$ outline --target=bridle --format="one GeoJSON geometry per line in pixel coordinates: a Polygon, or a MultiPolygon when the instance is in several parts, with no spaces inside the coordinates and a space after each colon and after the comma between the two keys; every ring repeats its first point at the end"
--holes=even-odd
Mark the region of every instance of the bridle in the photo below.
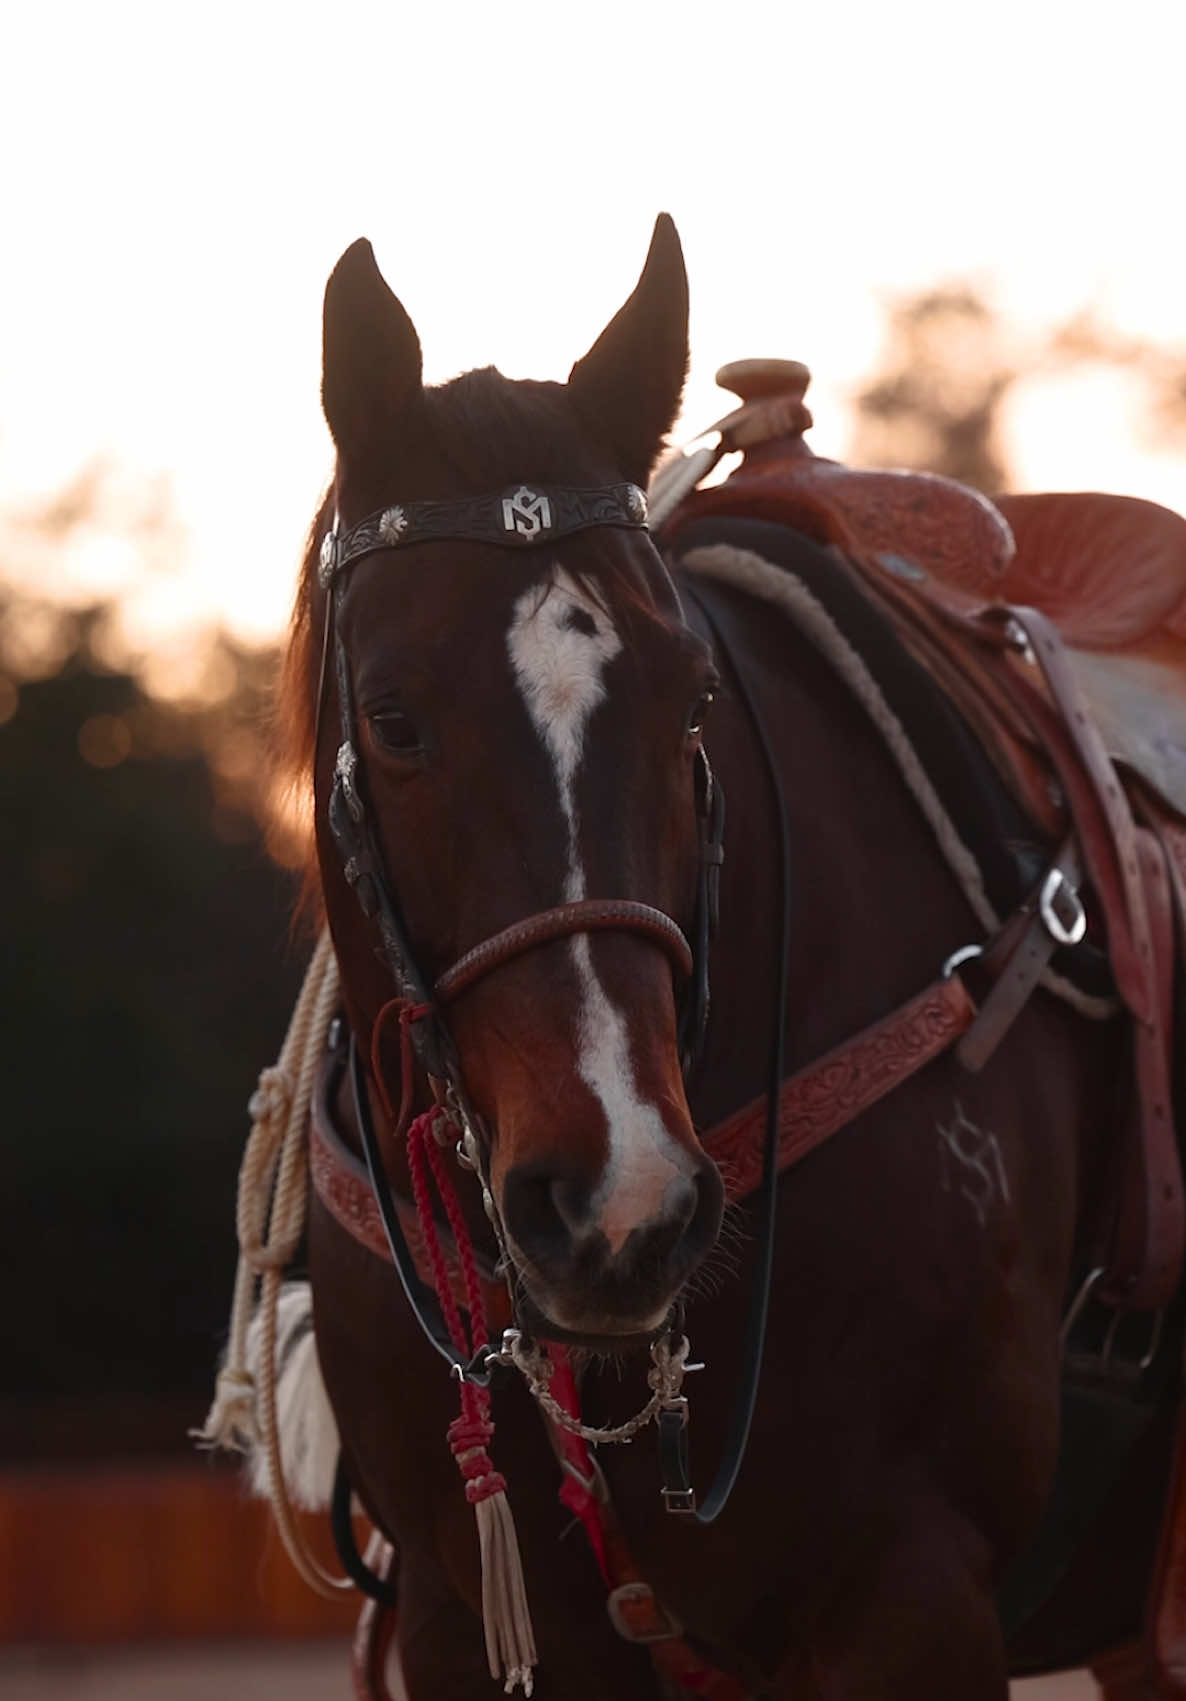
{"type": "MultiPolygon", "coordinates": [[[[652,906],[626,899],[580,900],[535,913],[472,947],[431,984],[417,964],[368,810],[349,662],[337,615],[347,571],[365,555],[429,542],[476,541],[518,551],[599,526],[645,531],[646,497],[634,484],[590,489],[518,486],[477,498],[392,505],[341,533],[336,516],[320,547],[318,578],[326,596],[314,747],[318,749],[331,652],[336,678],[341,733],[327,815],[347,883],[379,933],[381,952],[400,1000],[416,1020],[404,1026],[408,1068],[414,1052],[436,1096],[462,1132],[457,1155],[476,1171],[504,1266],[507,1246],[488,1181],[490,1140],[466,1096],[462,1068],[443,1013],[447,1005],[497,968],[545,942],[602,929],[634,932],[663,950],[684,984],[677,1033],[685,1078],[702,1048],[709,1010],[709,948],[717,924],[725,815],[724,797],[702,745],[697,751],[694,790],[699,859],[691,944],[677,921],[652,906]]],[[[688,1481],[687,1400],[675,1389],[658,1414],[660,1458],[667,1510],[685,1512],[704,1524],[715,1520],[729,1498],[746,1449],[761,1369],[772,1273],[778,1142],[778,1091],[782,1075],[787,986],[789,884],[786,811],[772,750],[755,702],[741,680],[743,698],[759,739],[777,805],[780,889],[777,966],[763,1150],[757,1281],[745,1334],[742,1369],[721,1463],[701,1509],[688,1481]]],[[[435,1296],[421,1280],[401,1225],[376,1136],[362,1057],[352,1034],[349,1051],[354,1108],[370,1179],[400,1281],[419,1326],[462,1384],[488,1385],[494,1364],[507,1361],[506,1353],[485,1347],[466,1358],[451,1338],[435,1296]]],[[[698,594],[692,599],[718,647],[731,654],[724,630],[698,594]]],[[[651,1347],[659,1371],[662,1339],[651,1347]]]]}
{"type": "Polygon", "coordinates": [[[327,822],[342,862],[344,876],[365,915],[378,930],[381,953],[398,996],[418,1016],[410,1030],[415,1053],[436,1094],[477,1137],[476,1163],[485,1188],[490,1143],[467,1097],[461,1063],[445,1017],[446,1007],[499,967],[542,944],[580,933],[607,930],[637,934],[664,951],[682,988],[678,1031],[681,1062],[686,1076],[703,1042],[709,1007],[708,951],[717,916],[719,875],[723,854],[724,799],[702,747],[696,754],[695,795],[699,864],[691,943],[676,920],[653,906],[623,898],[580,900],[532,914],[478,944],[431,982],[417,962],[368,807],[350,665],[337,613],[349,570],[365,556],[430,543],[470,541],[512,550],[531,549],[597,526],[646,531],[646,500],[639,487],[626,483],[591,489],[521,485],[480,497],[390,505],[340,533],[336,517],[321,545],[317,578],[326,596],[315,744],[319,741],[331,654],[336,678],[340,731],[327,822]]]}

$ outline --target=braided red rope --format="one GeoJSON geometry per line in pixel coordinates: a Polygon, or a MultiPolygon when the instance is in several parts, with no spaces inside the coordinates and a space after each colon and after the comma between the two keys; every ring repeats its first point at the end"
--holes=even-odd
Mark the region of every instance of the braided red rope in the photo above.
{"type": "MultiPolygon", "coordinates": [[[[459,1353],[469,1358],[489,1341],[488,1322],[470,1235],[434,1130],[442,1112],[436,1107],[416,1117],[407,1128],[409,1170],[419,1224],[439,1301],[453,1344],[459,1353]],[[470,1323],[467,1330],[453,1291],[432,1208],[429,1181],[430,1171],[443,1205],[460,1259],[470,1323]]],[[[486,1449],[494,1433],[489,1392],[463,1380],[460,1385],[461,1414],[448,1428],[449,1445],[463,1477],[467,1500],[473,1505],[507,1489],[505,1479],[494,1466],[486,1449]]]]}
{"type": "Polygon", "coordinates": [[[437,1139],[433,1136],[425,1140],[424,1145],[435,1183],[444,1208],[461,1266],[470,1320],[471,1339],[470,1354],[489,1344],[489,1330],[481,1279],[478,1271],[470,1234],[442,1151],[437,1139]]]}

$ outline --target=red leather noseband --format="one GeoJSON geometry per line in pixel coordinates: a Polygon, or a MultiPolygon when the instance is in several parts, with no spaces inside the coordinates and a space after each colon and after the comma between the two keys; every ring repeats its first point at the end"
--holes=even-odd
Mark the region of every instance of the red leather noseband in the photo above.
{"type": "Polygon", "coordinates": [[[627,900],[577,900],[533,915],[502,930],[461,956],[435,983],[434,994],[438,1003],[449,1003],[491,971],[540,945],[578,933],[607,930],[628,931],[642,934],[663,949],[682,978],[687,979],[693,972],[693,955],[687,939],[675,921],[653,906],[627,900]]]}

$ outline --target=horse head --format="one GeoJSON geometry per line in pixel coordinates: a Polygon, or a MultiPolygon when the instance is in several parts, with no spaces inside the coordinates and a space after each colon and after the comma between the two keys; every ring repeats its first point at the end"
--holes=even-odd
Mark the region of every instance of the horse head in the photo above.
{"type": "Polygon", "coordinates": [[[348,781],[364,802],[387,897],[424,988],[441,990],[454,964],[482,969],[453,976],[441,1023],[528,1321],[541,1331],[616,1340],[655,1331],[720,1228],[722,1184],[695,1137],[682,1081],[679,1033],[700,879],[701,726],[715,683],[709,649],[685,624],[671,579],[642,526],[639,494],[677,409],[687,363],[687,286],[675,226],[660,218],[636,290],[563,384],[510,381],[491,368],[426,388],[417,333],[362,241],[347,250],[330,278],[325,298],[323,402],[337,452],[336,475],[303,579],[295,645],[310,736],[316,723],[316,820],[323,891],[353,1029],[365,1049],[393,989],[378,956],[376,921],[359,906],[329,822],[343,767],[336,731],[346,699],[353,736],[348,781]],[[457,520],[494,495],[523,548],[508,548],[457,520]],[[348,570],[318,584],[316,540],[330,526],[331,540],[354,538],[348,570]],[[610,517],[567,530],[552,523],[549,491],[610,517]],[[536,933],[505,933],[542,916],[536,933]]]}

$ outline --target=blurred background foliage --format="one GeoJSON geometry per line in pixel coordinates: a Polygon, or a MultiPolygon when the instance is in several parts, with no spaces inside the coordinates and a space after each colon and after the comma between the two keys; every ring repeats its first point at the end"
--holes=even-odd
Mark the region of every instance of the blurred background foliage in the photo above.
{"type": "Polygon", "coordinates": [[[946,474],[991,495],[1011,488],[1013,477],[1005,444],[1005,412],[1020,387],[1093,366],[1124,374],[1138,385],[1144,444],[1151,447],[1186,446],[1186,356],[1150,341],[1120,335],[1089,309],[1039,336],[1026,338],[998,312],[984,292],[963,283],[953,283],[885,303],[886,331],[879,367],[853,397],[853,432],[848,458],[860,465],[902,467],[946,474]]]}
{"type": "MultiPolygon", "coordinates": [[[[202,640],[200,665],[180,695],[164,696],[147,657],[119,656],[118,609],[111,603],[65,606],[8,583],[0,587],[0,880],[4,895],[4,975],[0,998],[5,1088],[4,1228],[0,1241],[0,1282],[7,1297],[0,1381],[0,1457],[184,1447],[186,1425],[200,1420],[227,1312],[234,1264],[234,1182],[255,1075],[275,1054],[299,979],[301,945],[290,942],[291,877],[264,848],[271,794],[267,710],[276,653],[246,650],[218,632],[202,640]]],[[[21,525],[51,555],[85,530],[95,507],[70,492],[21,525]]],[[[144,547],[161,542],[153,526],[144,547]]]]}
{"type": "MultiPolygon", "coordinates": [[[[136,646],[124,632],[120,597],[50,597],[68,553],[115,526],[142,582],[166,572],[180,530],[167,489],[123,490],[113,469],[97,464],[39,509],[0,516],[0,879],[4,895],[4,1222],[0,1245],[6,1348],[0,1367],[0,1456],[20,1458],[185,1448],[187,1426],[202,1419],[227,1312],[234,1265],[233,1196],[257,1070],[275,1056],[299,980],[305,946],[289,937],[295,841],[271,776],[267,705],[279,651],[245,649],[220,632],[188,635],[183,647],[136,646]]],[[[1186,433],[1186,362],[1082,316],[1035,347],[1022,348],[980,292],[955,284],[888,305],[884,359],[853,401],[852,461],[943,471],[990,493],[1010,485],[1001,413],[1014,386],[1036,373],[1096,362],[1121,367],[1147,387],[1150,430],[1162,442],[1186,433]]]]}

